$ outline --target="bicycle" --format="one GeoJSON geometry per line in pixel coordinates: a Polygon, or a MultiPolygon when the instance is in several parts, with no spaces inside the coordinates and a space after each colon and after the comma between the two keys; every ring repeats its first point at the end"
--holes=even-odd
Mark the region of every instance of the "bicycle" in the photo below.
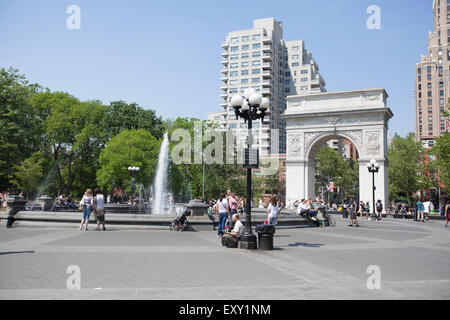
{"type": "Polygon", "coordinates": [[[329,226],[335,227],[336,226],[336,222],[335,218],[331,215],[329,214],[325,211],[323,215],[323,219],[324,217],[325,221],[328,221],[329,226]]]}

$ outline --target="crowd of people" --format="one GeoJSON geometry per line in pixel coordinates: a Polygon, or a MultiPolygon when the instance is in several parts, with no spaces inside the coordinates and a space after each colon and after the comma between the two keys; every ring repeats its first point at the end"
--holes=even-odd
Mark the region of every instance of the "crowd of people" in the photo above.
{"type": "MultiPolygon", "coordinates": [[[[229,190],[226,192],[221,193],[218,199],[210,199],[208,202],[208,216],[215,216],[218,220],[217,236],[222,239],[222,244],[231,247],[236,247],[240,236],[244,233],[245,229],[240,219],[241,216],[246,213],[246,202],[244,196],[235,196],[237,195],[229,190]]],[[[282,202],[278,200],[276,196],[272,196],[267,206],[266,217],[264,224],[276,225],[278,216],[283,206],[282,202]]],[[[262,198],[259,202],[261,207],[262,198]]]]}

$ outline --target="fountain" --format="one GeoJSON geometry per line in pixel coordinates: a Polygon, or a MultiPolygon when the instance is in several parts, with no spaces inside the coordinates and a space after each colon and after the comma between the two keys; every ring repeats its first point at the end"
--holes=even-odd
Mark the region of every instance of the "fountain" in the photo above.
{"type": "Polygon", "coordinates": [[[165,214],[169,213],[168,206],[168,194],[167,185],[168,177],[169,155],[169,144],[168,133],[166,132],[163,139],[160,149],[156,173],[153,185],[152,200],[152,214],[165,214]]]}

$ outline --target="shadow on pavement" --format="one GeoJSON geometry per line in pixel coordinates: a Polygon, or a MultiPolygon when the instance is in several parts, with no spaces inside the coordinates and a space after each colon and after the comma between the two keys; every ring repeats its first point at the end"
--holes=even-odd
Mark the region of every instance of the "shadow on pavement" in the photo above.
{"type": "Polygon", "coordinates": [[[288,246],[293,247],[300,247],[298,246],[306,247],[310,247],[314,248],[323,246],[325,244],[313,244],[302,242],[295,242],[297,243],[288,244],[288,246]]]}
{"type": "Polygon", "coordinates": [[[26,253],[35,253],[35,251],[12,251],[10,252],[0,252],[0,255],[17,254],[26,253]]]}

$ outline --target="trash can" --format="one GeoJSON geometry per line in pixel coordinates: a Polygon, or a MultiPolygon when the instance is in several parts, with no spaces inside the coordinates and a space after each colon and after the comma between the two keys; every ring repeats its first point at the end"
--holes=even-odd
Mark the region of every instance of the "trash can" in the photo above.
{"type": "Polygon", "coordinates": [[[263,250],[273,250],[273,236],[275,232],[275,227],[276,226],[267,224],[265,225],[260,225],[256,227],[256,231],[258,234],[258,249],[263,250]]]}

